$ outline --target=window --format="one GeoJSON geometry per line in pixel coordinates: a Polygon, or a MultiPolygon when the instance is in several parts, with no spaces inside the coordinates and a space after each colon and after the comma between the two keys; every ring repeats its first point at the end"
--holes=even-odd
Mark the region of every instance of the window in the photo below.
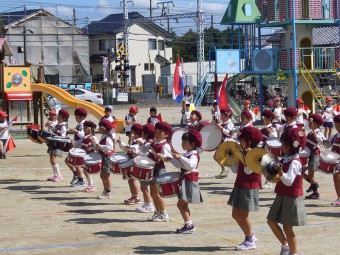
{"type": "Polygon", "coordinates": [[[243,9],[245,16],[249,16],[248,17],[252,16],[252,8],[251,4],[247,3],[245,5],[244,3],[243,9]]]}
{"type": "Polygon", "coordinates": [[[156,40],[157,39],[148,39],[148,49],[151,50],[156,50],[157,49],[156,40]]]}
{"type": "Polygon", "coordinates": [[[110,49],[110,40],[108,39],[101,39],[103,40],[99,40],[99,50],[102,51],[106,51],[110,49]]]}
{"type": "Polygon", "coordinates": [[[148,71],[149,69],[149,63],[144,63],[144,71],[148,71]]]}
{"type": "Polygon", "coordinates": [[[227,11],[227,16],[230,17],[231,17],[232,13],[232,7],[233,9],[232,3],[230,3],[228,8],[227,11]]]}
{"type": "Polygon", "coordinates": [[[151,64],[147,63],[144,63],[144,71],[153,71],[154,69],[154,63],[149,63],[151,64]]]}
{"type": "Polygon", "coordinates": [[[131,86],[136,86],[136,66],[130,66],[130,72],[131,82],[131,86]]]}
{"type": "Polygon", "coordinates": [[[165,41],[161,40],[159,41],[158,42],[158,50],[163,51],[164,51],[164,42],[165,41]]]}

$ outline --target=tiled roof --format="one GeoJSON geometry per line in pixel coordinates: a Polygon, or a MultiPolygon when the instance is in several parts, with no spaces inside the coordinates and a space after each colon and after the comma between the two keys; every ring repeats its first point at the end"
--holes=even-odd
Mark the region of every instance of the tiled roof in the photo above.
{"type": "Polygon", "coordinates": [[[13,12],[9,12],[1,13],[1,21],[2,21],[4,26],[14,23],[23,19],[34,14],[38,14],[38,13],[42,12],[42,9],[31,9],[33,10],[19,11],[13,12]]]}
{"type": "MultiPolygon", "coordinates": [[[[92,22],[85,28],[83,29],[88,29],[88,33],[91,34],[105,34],[109,33],[110,34],[122,32],[124,27],[123,24],[124,19],[123,18],[123,13],[120,13],[116,14],[111,14],[101,20],[92,22]]],[[[151,27],[155,30],[164,35],[164,37],[172,37],[172,35],[162,28],[154,23],[150,21],[149,22],[145,22],[141,23],[151,27]]],[[[139,19],[146,18],[137,12],[131,12],[127,14],[129,15],[128,16],[131,21],[134,19],[139,19]]]]}
{"type": "Polygon", "coordinates": [[[337,26],[333,26],[329,27],[318,27],[313,29],[313,44],[314,46],[325,45],[338,45],[339,43],[339,27],[337,26]]]}

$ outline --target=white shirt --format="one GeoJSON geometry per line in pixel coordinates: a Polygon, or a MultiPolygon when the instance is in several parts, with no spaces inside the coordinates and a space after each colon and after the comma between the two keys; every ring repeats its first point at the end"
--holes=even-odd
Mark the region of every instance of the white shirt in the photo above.
{"type": "MultiPolygon", "coordinates": [[[[161,152],[161,154],[163,154],[165,158],[173,158],[170,145],[167,143],[162,147],[161,152]]],[[[143,153],[146,153],[151,147],[149,143],[146,143],[143,147],[143,153]]],[[[153,143],[154,145],[165,142],[167,140],[164,140],[160,141],[154,141],[153,143]]]]}
{"type": "Polygon", "coordinates": [[[131,127],[134,126],[132,125],[136,123],[136,117],[134,116],[130,116],[128,113],[125,117],[125,131],[127,132],[131,132],[131,127]],[[129,120],[133,122],[131,124],[127,124],[126,121],[129,120]]]}
{"type": "Polygon", "coordinates": [[[275,116],[274,120],[272,121],[275,122],[280,122],[281,120],[282,111],[282,107],[278,106],[280,107],[274,107],[273,112],[275,116]]]}
{"type": "Polygon", "coordinates": [[[264,128],[271,128],[271,132],[269,134],[269,138],[274,138],[278,137],[278,133],[277,131],[273,126],[272,128],[272,124],[268,124],[267,126],[266,124],[264,128]]]}
{"type": "Polygon", "coordinates": [[[0,123],[0,128],[4,128],[5,129],[1,129],[0,132],[0,139],[8,139],[9,134],[8,130],[7,126],[8,128],[8,123],[6,119],[3,123],[0,123]]]}
{"type": "MultiPolygon", "coordinates": [[[[300,162],[296,160],[293,160],[289,166],[288,171],[281,176],[280,178],[284,185],[285,184],[287,186],[291,186],[293,183],[297,175],[301,175],[302,173],[302,166],[300,162]]],[[[286,163],[295,158],[299,158],[298,154],[293,154],[295,155],[285,156],[283,158],[283,163],[286,163]]]]}
{"type": "Polygon", "coordinates": [[[230,135],[230,132],[234,132],[235,131],[235,127],[231,120],[231,119],[228,120],[220,124],[223,125],[225,124],[225,127],[223,128],[222,133],[227,136],[230,135]]]}
{"type": "Polygon", "coordinates": [[[297,128],[296,122],[294,120],[291,124],[287,124],[287,123],[283,125],[276,125],[276,128],[278,132],[282,134],[283,133],[286,126],[292,126],[293,128],[297,128]]]}
{"type": "Polygon", "coordinates": [[[150,115],[150,120],[151,122],[149,123],[155,126],[156,122],[157,123],[161,121],[156,117],[151,117],[150,115]]]}
{"type": "Polygon", "coordinates": [[[179,159],[172,158],[171,161],[172,164],[177,168],[182,168],[186,170],[185,174],[186,173],[187,174],[191,172],[198,172],[197,166],[198,164],[198,157],[195,155],[193,154],[198,154],[197,150],[191,150],[193,151],[189,151],[183,154],[183,156],[179,159]]]}
{"type": "Polygon", "coordinates": [[[106,139],[106,143],[105,145],[101,145],[101,150],[105,152],[103,153],[108,153],[110,151],[114,150],[114,144],[112,138],[107,134],[103,134],[100,139],[99,142],[100,144],[100,140],[101,141],[107,137],[109,138],[106,139]]]}
{"type": "Polygon", "coordinates": [[[309,111],[305,111],[304,109],[300,108],[297,109],[296,123],[299,124],[304,124],[304,118],[303,114],[306,114],[307,118],[308,118],[309,111]]]}
{"type": "Polygon", "coordinates": [[[57,120],[51,121],[53,120],[49,120],[45,125],[45,127],[47,127],[49,132],[52,132],[52,129],[57,125],[58,121],[57,120]]]}

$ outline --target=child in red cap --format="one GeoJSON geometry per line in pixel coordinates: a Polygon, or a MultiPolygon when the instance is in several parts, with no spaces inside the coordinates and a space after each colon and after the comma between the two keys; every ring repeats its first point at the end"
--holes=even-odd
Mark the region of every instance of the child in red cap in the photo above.
{"type": "MultiPolygon", "coordinates": [[[[58,162],[57,161],[57,156],[61,157],[62,155],[63,157],[63,151],[62,151],[58,149],[53,149],[50,145],[47,152],[50,154],[50,162],[52,166],[53,174],[53,176],[47,179],[49,181],[58,182],[62,180],[64,178],[62,178],[58,162]]],[[[61,109],[58,113],[57,119],[58,123],[53,129],[52,127],[52,132],[57,136],[66,137],[67,135],[66,121],[67,121],[69,117],[69,113],[65,110],[61,109]]]]}
{"type": "Polygon", "coordinates": [[[182,155],[181,154],[173,153],[173,159],[171,159],[171,162],[175,167],[180,168],[181,187],[180,191],[178,195],[178,199],[177,206],[181,214],[184,221],[184,226],[176,230],[176,233],[182,234],[191,233],[195,232],[195,227],[191,220],[190,214],[189,203],[199,203],[203,202],[198,182],[198,178],[199,174],[198,170],[199,158],[198,150],[202,144],[202,138],[200,133],[195,130],[191,129],[182,135],[182,146],[187,152],[182,155]]]}
{"type": "Polygon", "coordinates": [[[129,112],[125,117],[125,132],[127,137],[128,135],[129,141],[128,139],[128,144],[132,143],[131,142],[132,137],[131,136],[131,128],[136,122],[136,115],[138,112],[138,108],[135,106],[133,106],[129,108],[129,112]]]}
{"type": "Polygon", "coordinates": [[[282,109],[282,105],[280,97],[275,97],[273,101],[274,103],[274,104],[271,110],[275,116],[272,122],[272,123],[275,127],[277,124],[281,125],[281,119],[283,111],[282,109]]]}
{"type": "Polygon", "coordinates": [[[57,115],[55,110],[50,110],[49,115],[48,121],[46,122],[45,127],[47,127],[47,128],[50,133],[52,129],[56,126],[58,122],[57,119],[57,115]]]}
{"type": "Polygon", "coordinates": [[[297,109],[296,121],[296,125],[300,128],[304,128],[304,119],[307,119],[310,112],[311,111],[307,108],[308,110],[305,109],[304,105],[304,101],[300,98],[299,97],[296,101],[297,109]]]}
{"type": "Polygon", "coordinates": [[[292,128],[285,130],[281,137],[283,157],[280,162],[275,164],[274,169],[280,177],[275,189],[276,196],[274,201],[267,216],[267,222],[274,234],[281,243],[281,249],[280,254],[297,254],[297,239],[295,234],[293,231],[293,226],[300,226],[306,224],[306,215],[303,197],[303,176],[302,164],[299,155],[299,151],[304,148],[306,137],[303,130],[299,128],[292,128]],[[283,228],[279,227],[279,223],[283,224],[283,228]]]}
{"type": "MultiPolygon", "coordinates": [[[[257,248],[255,243],[257,240],[252,231],[252,226],[249,217],[249,211],[259,211],[259,189],[261,185],[261,175],[254,172],[249,168],[243,165],[242,161],[240,160],[239,164],[233,168],[237,168],[237,175],[233,190],[227,203],[232,206],[232,216],[240,227],[245,235],[245,239],[243,243],[235,247],[236,250],[243,251],[257,248]]],[[[259,129],[248,126],[243,129],[239,138],[241,147],[244,153],[245,154],[253,148],[256,148],[258,144],[262,141],[263,137],[259,129]]]]}
{"type": "MultiPolygon", "coordinates": [[[[327,142],[326,145],[329,149],[330,146],[332,152],[337,154],[338,156],[339,161],[340,159],[340,113],[333,118],[333,119],[337,133],[330,137],[327,142]]],[[[333,176],[333,180],[335,189],[337,195],[337,199],[330,204],[333,206],[340,206],[340,164],[338,164],[337,167],[334,172],[333,176]]]]}
{"type": "Polygon", "coordinates": [[[332,105],[333,101],[332,97],[326,97],[326,104],[324,108],[323,109],[323,115],[322,115],[324,122],[323,126],[324,128],[324,135],[328,140],[332,135],[332,129],[334,126],[334,124],[333,119],[336,114],[335,113],[332,105]]]}
{"type": "Polygon", "coordinates": [[[250,100],[244,100],[243,105],[244,103],[244,110],[248,111],[251,115],[251,123],[255,122],[256,121],[256,117],[255,113],[251,110],[251,104],[250,100]]]}
{"type": "Polygon", "coordinates": [[[112,124],[112,129],[110,131],[111,136],[112,136],[114,140],[115,138],[115,128],[113,124],[116,120],[117,121],[115,116],[111,114],[112,112],[112,108],[111,106],[107,106],[104,110],[104,116],[101,117],[100,121],[105,120],[107,120],[111,122],[112,124]]]}
{"type": "Polygon", "coordinates": [[[101,168],[100,177],[102,181],[104,190],[103,190],[102,194],[97,196],[98,199],[107,199],[111,198],[112,183],[110,177],[111,170],[110,167],[110,156],[114,153],[115,149],[114,145],[114,141],[111,135],[110,136],[110,131],[112,128],[112,124],[109,120],[104,120],[99,122],[99,133],[102,135],[98,143],[96,143],[96,147],[102,157],[102,164],[101,168]]]}
{"type": "Polygon", "coordinates": [[[309,188],[305,191],[308,192],[314,191],[311,195],[304,197],[307,199],[319,199],[320,196],[318,192],[319,185],[317,181],[314,176],[315,171],[319,170],[320,160],[320,149],[319,145],[324,143],[326,139],[319,128],[319,127],[323,125],[323,120],[321,115],[317,114],[311,114],[309,120],[309,127],[311,131],[307,136],[307,141],[306,146],[310,149],[310,154],[307,167],[308,175],[304,174],[304,179],[311,184],[309,188]]]}

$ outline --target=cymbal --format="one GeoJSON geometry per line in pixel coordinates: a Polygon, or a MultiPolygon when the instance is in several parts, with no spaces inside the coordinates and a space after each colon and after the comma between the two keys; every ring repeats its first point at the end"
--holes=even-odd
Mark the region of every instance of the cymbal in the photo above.
{"type": "Polygon", "coordinates": [[[215,161],[222,166],[235,166],[238,164],[240,160],[244,161],[243,156],[240,145],[238,144],[234,141],[227,141],[220,144],[217,149],[214,156],[215,161]]]}
{"type": "Polygon", "coordinates": [[[279,159],[275,156],[271,154],[268,153],[262,157],[261,164],[262,172],[263,174],[269,182],[273,183],[277,183],[280,179],[280,178],[279,174],[275,173],[276,172],[272,169],[275,164],[279,162],[279,159]]]}
{"type": "Polygon", "coordinates": [[[245,157],[245,162],[247,167],[251,169],[254,173],[260,174],[262,173],[261,162],[263,156],[268,153],[265,149],[261,148],[254,148],[247,152],[247,153],[245,157]]]}

